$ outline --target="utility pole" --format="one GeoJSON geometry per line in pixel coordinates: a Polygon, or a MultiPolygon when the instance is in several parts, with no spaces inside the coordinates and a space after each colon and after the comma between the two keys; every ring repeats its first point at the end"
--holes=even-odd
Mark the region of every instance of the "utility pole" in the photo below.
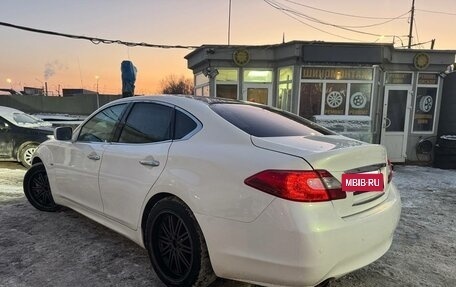
{"type": "Polygon", "coordinates": [[[228,45],[230,45],[230,35],[231,19],[231,0],[229,0],[229,13],[228,17],[229,15],[228,20],[228,45]]]}
{"type": "Polygon", "coordinates": [[[411,17],[410,22],[410,26],[408,38],[409,38],[408,43],[408,49],[412,48],[411,47],[412,35],[413,29],[414,17],[415,5],[414,7],[415,1],[416,0],[412,0],[411,17]]]}

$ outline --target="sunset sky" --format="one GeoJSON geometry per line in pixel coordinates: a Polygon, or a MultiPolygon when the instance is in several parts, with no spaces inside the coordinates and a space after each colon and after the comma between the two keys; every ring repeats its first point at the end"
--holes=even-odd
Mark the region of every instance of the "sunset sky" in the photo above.
{"type": "MultiPolygon", "coordinates": [[[[229,0],[138,0],[134,1],[114,0],[46,0],[38,1],[16,0],[1,0],[0,22],[71,34],[135,42],[144,42],[152,44],[179,45],[227,44],[229,0]]],[[[163,49],[100,44],[96,45],[90,42],[28,32],[0,26],[0,88],[11,88],[22,90],[23,86],[41,87],[47,81],[49,90],[56,94],[58,88],[82,88],[96,90],[97,75],[100,93],[116,94],[121,92],[120,62],[130,59],[138,69],[136,94],[150,94],[159,92],[161,81],[170,74],[192,78],[184,56],[193,50],[183,49],[163,49]]],[[[292,0],[232,0],[231,21],[231,45],[280,44],[284,33],[286,41],[300,40],[381,42],[392,43],[393,37],[382,37],[351,32],[346,29],[354,29],[372,34],[401,36],[402,41],[406,46],[409,29],[409,13],[412,0],[385,0],[377,1],[355,0],[292,0]],[[404,16],[385,24],[364,28],[359,27],[385,22],[390,19],[371,19],[339,15],[309,8],[302,5],[339,13],[365,17],[394,18],[404,14],[404,16]],[[294,14],[276,9],[272,5],[294,11],[294,14]],[[327,24],[311,22],[305,16],[316,19],[327,24]],[[308,24],[332,34],[311,28],[308,24]],[[332,25],[347,27],[342,30],[332,25]]],[[[435,49],[456,50],[455,32],[456,6],[455,0],[416,0],[415,9],[414,43],[436,39],[435,49]]],[[[400,38],[395,37],[395,46],[402,45],[400,38]]],[[[427,43],[422,46],[427,49],[431,46],[427,43]]]]}

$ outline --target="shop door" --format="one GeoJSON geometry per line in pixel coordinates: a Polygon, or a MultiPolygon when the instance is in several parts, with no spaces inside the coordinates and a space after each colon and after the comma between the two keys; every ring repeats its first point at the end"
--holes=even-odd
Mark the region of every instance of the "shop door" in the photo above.
{"type": "Polygon", "coordinates": [[[387,150],[389,159],[393,162],[405,162],[406,156],[407,138],[410,119],[411,102],[410,87],[401,88],[395,87],[393,88],[385,88],[383,113],[382,130],[381,144],[385,146],[387,150]]]}
{"type": "Polygon", "coordinates": [[[252,102],[254,102],[267,105],[272,105],[272,85],[270,84],[244,84],[243,91],[243,99],[252,102]]]}

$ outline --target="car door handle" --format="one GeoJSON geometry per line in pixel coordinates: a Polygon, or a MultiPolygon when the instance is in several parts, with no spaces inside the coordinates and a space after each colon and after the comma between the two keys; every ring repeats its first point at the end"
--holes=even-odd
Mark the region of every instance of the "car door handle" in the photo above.
{"type": "Polygon", "coordinates": [[[97,153],[93,152],[89,154],[88,153],[87,157],[92,160],[100,160],[100,157],[97,153]]]}
{"type": "Polygon", "coordinates": [[[152,159],[153,160],[139,160],[140,164],[148,166],[152,166],[155,167],[160,165],[160,162],[156,160],[152,159]]]}

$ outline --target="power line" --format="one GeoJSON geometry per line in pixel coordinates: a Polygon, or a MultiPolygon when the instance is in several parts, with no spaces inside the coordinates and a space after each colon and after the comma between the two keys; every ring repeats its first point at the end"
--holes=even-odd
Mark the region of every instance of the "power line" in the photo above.
{"type": "MultiPolygon", "coordinates": [[[[401,19],[406,19],[403,17],[411,11],[407,11],[407,12],[396,17],[379,23],[370,24],[366,25],[337,25],[326,22],[314,17],[308,16],[308,15],[298,11],[290,9],[289,7],[285,6],[281,8],[285,9],[291,13],[301,16],[311,21],[322,24],[332,26],[334,26],[338,28],[366,28],[383,25],[393,21],[401,19]]],[[[279,6],[278,2],[275,2],[277,6],[279,6]]]]}
{"type": "Polygon", "coordinates": [[[340,25],[342,26],[340,27],[351,28],[366,28],[378,26],[386,24],[396,20],[403,19],[405,19],[405,17],[401,17],[406,15],[411,11],[408,11],[396,17],[382,22],[371,24],[366,25],[352,26],[343,25],[345,26],[340,25]]]}
{"type": "Polygon", "coordinates": [[[36,33],[51,35],[69,38],[74,39],[88,40],[94,44],[115,44],[124,45],[130,47],[148,47],[152,48],[175,49],[197,49],[199,46],[174,45],[151,44],[143,42],[130,42],[119,40],[103,39],[103,38],[75,35],[57,32],[46,30],[39,29],[23,26],[2,22],[0,22],[0,26],[3,26],[23,30],[36,33]]]}
{"type": "MultiPolygon", "coordinates": [[[[287,2],[291,3],[311,9],[328,13],[338,15],[356,18],[371,19],[384,19],[382,20],[389,19],[397,19],[397,17],[382,17],[364,16],[356,15],[343,13],[337,12],[332,11],[314,7],[297,2],[289,0],[284,0],[287,2]]],[[[407,11],[404,15],[406,14],[410,11],[407,11]]],[[[402,15],[398,17],[402,17],[402,15]]],[[[406,18],[402,18],[400,19],[404,19],[406,18]]]]}
{"type": "MultiPolygon", "coordinates": [[[[414,25],[416,37],[417,44],[418,43],[420,42],[419,37],[418,31],[416,17],[414,21],[414,25]]],[[[420,46],[419,44],[420,48],[424,48],[421,44],[420,46]]]]}
{"type": "MultiPolygon", "coordinates": [[[[338,25],[326,22],[320,20],[302,13],[291,9],[289,7],[281,5],[277,2],[272,0],[264,0],[267,4],[278,10],[288,12],[304,18],[310,21],[340,29],[355,33],[357,33],[371,36],[382,37],[394,37],[397,35],[384,35],[372,33],[356,30],[351,28],[347,28],[343,26],[338,25]]],[[[291,16],[289,14],[285,13],[289,16],[291,16]]]]}
{"type": "Polygon", "coordinates": [[[436,11],[421,9],[415,9],[415,11],[425,12],[428,13],[443,14],[447,15],[456,16],[456,13],[444,12],[440,11],[436,11]]]}
{"type": "MultiPolygon", "coordinates": [[[[359,40],[342,36],[337,34],[332,33],[316,27],[301,20],[287,13],[288,12],[281,9],[278,9],[278,10],[286,15],[291,18],[307,26],[324,33],[337,37],[347,40],[352,41],[361,42],[361,40],[359,40]]],[[[278,8],[274,6],[274,4],[269,2],[269,0],[264,0],[267,4],[277,9],[278,8]]]]}

